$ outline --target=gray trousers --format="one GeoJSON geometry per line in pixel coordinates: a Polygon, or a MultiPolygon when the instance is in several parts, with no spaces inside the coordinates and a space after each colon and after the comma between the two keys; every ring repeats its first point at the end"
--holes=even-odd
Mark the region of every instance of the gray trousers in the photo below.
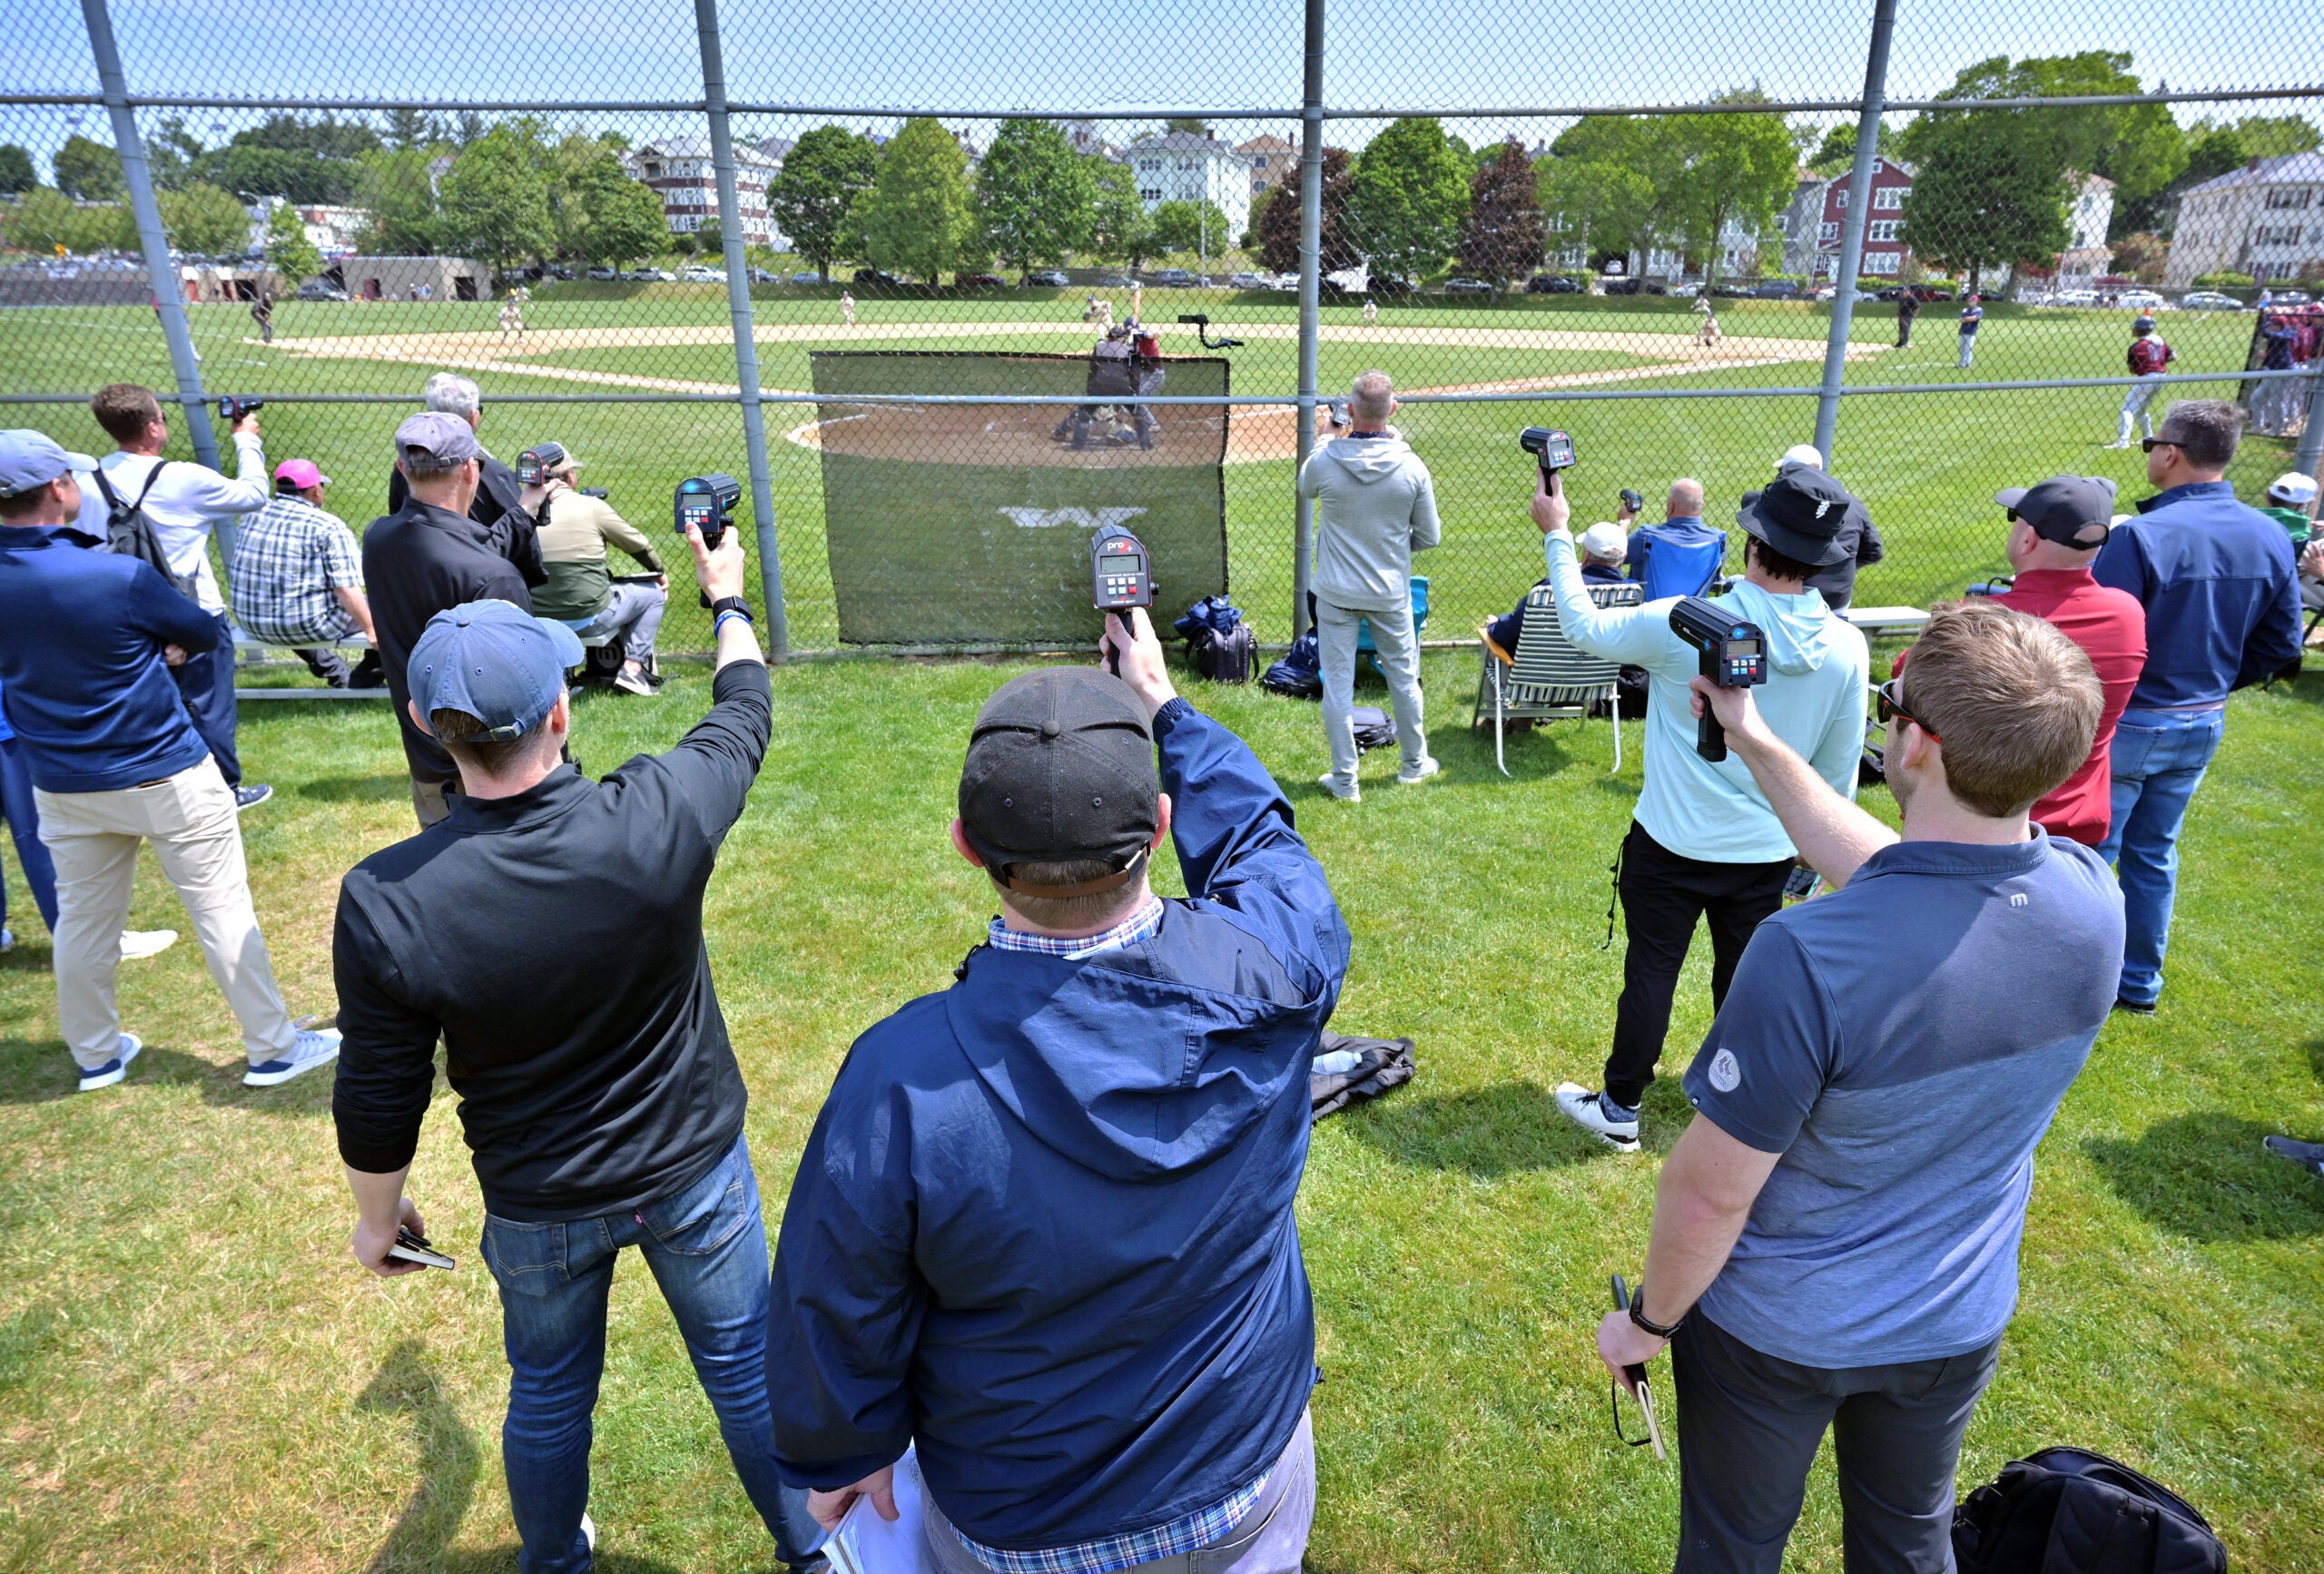
{"type": "Polygon", "coordinates": [[[596,618],[576,632],[586,638],[600,635],[615,635],[621,638],[625,660],[643,663],[653,652],[658,628],[666,609],[667,593],[657,585],[615,582],[610,586],[611,599],[596,618]]]}
{"type": "MultiPolygon", "coordinates": [[[[1315,1499],[1315,1473],[1311,1417],[1303,1415],[1292,1440],[1269,1471],[1265,1489],[1236,1530],[1221,1540],[1190,1552],[1132,1565],[1138,1574],[1299,1574],[1311,1528],[1315,1499]]],[[[990,1574],[964,1546],[931,1492],[923,1493],[923,1542],[934,1574],[990,1574]]]]}
{"type": "Polygon", "coordinates": [[[1359,623],[1369,623],[1381,669],[1387,681],[1403,764],[1414,765],[1427,758],[1417,644],[1409,604],[1388,611],[1344,608],[1318,596],[1315,610],[1323,691],[1322,712],[1334,773],[1348,783],[1356,780],[1359,753],[1354,738],[1352,709],[1359,623]]]}
{"type": "Polygon", "coordinates": [[[1807,1472],[1827,1428],[1834,1433],[1847,1574],[1955,1574],[1950,1536],[1960,1444],[1976,1402],[1994,1374],[2000,1339],[1962,1356],[1834,1371],[1800,1365],[1756,1351],[1697,1312],[1681,1327],[1671,1346],[1679,1412],[1681,1497],[1677,1574],[1779,1574],[1787,1540],[1801,1510],[1807,1472]]]}

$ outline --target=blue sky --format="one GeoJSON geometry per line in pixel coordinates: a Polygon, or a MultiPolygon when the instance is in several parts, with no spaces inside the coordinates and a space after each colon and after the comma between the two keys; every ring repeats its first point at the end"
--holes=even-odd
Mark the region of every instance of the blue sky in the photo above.
{"type": "MultiPolygon", "coordinates": [[[[833,104],[1075,108],[1186,103],[1284,111],[1298,102],[1302,7],[1292,0],[1245,5],[1072,0],[833,0],[782,5],[729,0],[721,7],[730,91],[736,99],[833,104]]],[[[313,96],[682,99],[701,93],[692,5],[674,0],[392,0],[353,8],[300,0],[115,0],[113,17],[132,91],[313,96]]],[[[1347,107],[1684,102],[1753,83],[1777,99],[1850,98],[1860,87],[1871,5],[1809,6],[1761,0],[1559,9],[1512,0],[1342,4],[1328,16],[1326,102],[1347,107]]],[[[1890,76],[1891,93],[1925,96],[1983,57],[2127,48],[2142,80],[2180,88],[2294,86],[2322,80],[2304,7],[2267,0],[2143,9],[1997,0],[1974,7],[1902,0],[1890,76]]],[[[94,91],[96,80],[74,0],[15,0],[6,85],[21,90],[94,91]]],[[[47,152],[75,127],[68,111],[0,108],[0,137],[47,152]]],[[[1448,119],[1470,140],[1552,134],[1561,122],[1448,119]]],[[[214,143],[255,117],[203,111],[192,114],[195,133],[214,143]]],[[[697,129],[684,121],[588,119],[645,136],[697,129]]],[[[817,119],[760,118],[751,133],[793,135],[817,119]]],[[[1234,139],[1291,126],[1271,116],[1221,126],[1234,139]]],[[[90,111],[76,128],[110,141],[102,111],[90,111]]],[[[1360,143],[1367,126],[1343,125],[1332,140],[1360,143]]],[[[2314,99],[2259,112],[2319,113],[2314,99]]]]}

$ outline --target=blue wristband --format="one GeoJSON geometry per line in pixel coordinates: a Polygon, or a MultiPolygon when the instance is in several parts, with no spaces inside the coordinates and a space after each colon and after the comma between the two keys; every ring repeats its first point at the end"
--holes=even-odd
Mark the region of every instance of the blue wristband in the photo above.
{"type": "Polygon", "coordinates": [[[734,618],[739,618],[747,624],[755,625],[748,610],[729,609],[719,614],[714,621],[714,635],[722,630],[725,622],[734,618]]]}

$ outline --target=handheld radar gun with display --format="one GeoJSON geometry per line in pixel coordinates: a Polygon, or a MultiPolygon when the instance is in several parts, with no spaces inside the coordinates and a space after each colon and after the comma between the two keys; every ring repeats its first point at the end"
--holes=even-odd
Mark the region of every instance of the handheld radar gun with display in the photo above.
{"type": "Polygon", "coordinates": [[[1520,448],[1534,456],[1544,474],[1552,474],[1578,464],[1578,455],[1571,437],[1562,430],[1537,428],[1525,428],[1520,434],[1520,448]]]}
{"type": "MultiPolygon", "coordinates": [[[[1764,630],[1754,624],[1731,615],[1708,597],[1689,596],[1674,605],[1669,616],[1672,630],[1699,652],[1699,674],[1719,687],[1735,688],[1766,684],[1768,672],[1764,630]]],[[[1697,753],[1710,763],[1724,761],[1728,754],[1724,728],[1707,703],[1698,724],[1697,753]]]]}
{"type": "MultiPolygon", "coordinates": [[[[1150,560],[1141,542],[1134,534],[1116,525],[1100,529],[1090,541],[1093,605],[1102,613],[1124,612],[1134,607],[1152,607],[1155,599],[1150,560]]],[[[1119,650],[1110,651],[1108,664],[1118,676],[1119,669],[1119,650]]]]}
{"type": "Polygon", "coordinates": [[[243,418],[256,413],[264,408],[264,398],[244,396],[222,396],[218,400],[218,408],[221,420],[230,427],[243,418]]]}
{"type": "Polygon", "coordinates": [[[518,457],[515,470],[520,487],[542,486],[566,459],[566,451],[561,444],[551,442],[537,445],[522,452],[518,457]]]}
{"type": "MultiPolygon", "coordinates": [[[[741,484],[731,475],[718,473],[687,477],[678,485],[673,500],[676,532],[683,537],[691,525],[700,532],[705,549],[715,550],[731,523],[742,493],[741,484]]],[[[700,604],[706,608],[712,604],[706,593],[699,593],[700,604]]]]}

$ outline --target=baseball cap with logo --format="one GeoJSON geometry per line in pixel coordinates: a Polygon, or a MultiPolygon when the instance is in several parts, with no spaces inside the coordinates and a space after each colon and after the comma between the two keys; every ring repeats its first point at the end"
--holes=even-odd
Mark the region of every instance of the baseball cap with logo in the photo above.
{"type": "Polygon", "coordinates": [[[2266,496],[2272,501],[2293,507],[2304,507],[2314,502],[2319,493],[2319,483],[2315,477],[2295,471],[2279,476],[2267,488],[2266,496]]]}
{"type": "Polygon", "coordinates": [[[426,457],[431,460],[431,468],[446,468],[478,456],[480,448],[469,425],[463,418],[440,411],[427,411],[409,417],[396,428],[395,440],[399,457],[408,454],[426,457]]]}
{"type": "Polygon", "coordinates": [[[566,671],[586,660],[585,649],[573,631],[561,624],[534,616],[507,601],[473,601],[435,614],[414,645],[407,666],[410,695],[423,717],[441,709],[462,712],[483,722],[492,742],[512,741],[541,723],[566,689],[566,671]]]}
{"type": "Polygon", "coordinates": [[[327,486],[331,482],[311,460],[294,458],[282,461],[274,471],[277,483],[288,482],[294,487],[301,490],[317,486],[327,486]]]}
{"type": "Polygon", "coordinates": [[[1994,501],[2034,529],[2039,537],[2085,551],[2103,546],[2111,532],[2117,487],[2110,478],[2059,475],[2030,487],[2005,488],[1994,495],[1994,501]]]}
{"type": "Polygon", "coordinates": [[[1125,683],[1093,667],[1052,667],[1023,674],[996,691],[974,723],[957,798],[965,839],[1001,884],[1027,895],[1055,898],[1090,894],[1121,886],[1134,878],[1159,827],[1159,792],[1150,726],[1143,706],[1125,683]],[[1065,888],[1023,883],[1012,871],[1018,863],[1100,861],[1114,871],[1097,880],[1065,888]]]}
{"type": "Polygon", "coordinates": [[[1741,527],[1784,556],[1814,567],[1839,563],[1850,556],[1850,546],[1840,538],[1840,531],[1853,511],[1861,516],[1862,506],[1838,481],[1818,469],[1787,467],[1738,515],[1741,527]]]}
{"type": "Polygon", "coordinates": [[[97,461],[88,455],[64,449],[46,435],[34,428],[0,429],[0,498],[12,498],[48,484],[68,472],[89,473],[98,470],[97,461]]]}

